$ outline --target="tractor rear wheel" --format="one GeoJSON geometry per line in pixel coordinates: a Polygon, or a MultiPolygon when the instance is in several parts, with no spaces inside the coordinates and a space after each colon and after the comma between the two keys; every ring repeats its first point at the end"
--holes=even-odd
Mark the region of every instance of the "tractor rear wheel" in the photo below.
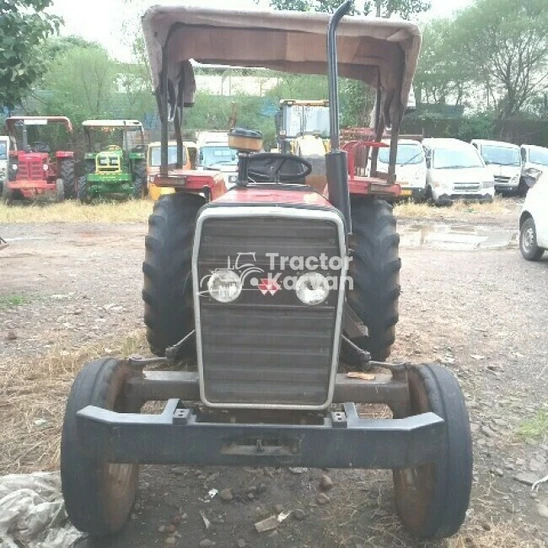
{"type": "MultiPolygon", "coordinates": [[[[192,284],[191,262],[196,218],[198,211],[204,204],[204,200],[201,196],[183,193],[178,193],[163,196],[155,203],[153,212],[149,219],[149,229],[145,241],[145,260],[143,264],[144,286],[142,295],[144,302],[144,316],[147,338],[151,351],[158,356],[164,356],[166,348],[178,342],[194,329],[193,291],[192,284]]],[[[182,353],[181,357],[195,357],[195,346],[189,345],[182,353]]]]}
{"type": "Polygon", "coordinates": [[[78,431],[77,413],[86,406],[91,405],[118,412],[139,412],[138,404],[129,405],[125,397],[125,386],[127,381],[135,372],[126,362],[111,358],[105,358],[86,364],[75,379],[68,400],[63,423],[61,447],[61,470],[62,490],[68,516],[76,528],[93,536],[104,536],[119,531],[127,521],[137,493],[138,481],[138,464],[109,463],[96,456],[89,456],[82,446],[82,435],[78,431]]]}
{"type": "Polygon", "coordinates": [[[432,411],[443,419],[445,428],[439,459],[435,462],[408,469],[397,469],[393,471],[396,503],[397,509],[404,526],[414,535],[424,539],[445,538],[454,535],[463,523],[469,504],[473,473],[473,453],[469,419],[462,391],[455,376],[445,368],[434,365],[408,367],[408,382],[410,398],[410,416],[432,411]]]}
{"type": "Polygon", "coordinates": [[[144,198],[147,194],[146,163],[143,160],[134,162],[133,177],[133,197],[137,199],[144,198]]]}
{"type": "Polygon", "coordinates": [[[368,330],[368,335],[354,338],[353,342],[364,350],[369,351],[373,360],[384,361],[390,354],[395,338],[395,326],[398,321],[398,303],[400,291],[399,277],[401,266],[399,255],[399,236],[396,231],[396,221],[392,211],[392,206],[382,199],[352,198],[352,214],[353,234],[350,238],[350,244],[353,254],[349,269],[350,284],[347,295],[349,304],[368,330]]]}
{"type": "Polygon", "coordinates": [[[76,181],[75,176],[75,168],[74,159],[70,158],[60,160],[59,175],[63,182],[64,186],[64,199],[72,199],[76,197],[76,190],[75,185],[76,181]]]}
{"type": "Polygon", "coordinates": [[[77,198],[78,196],[79,201],[86,204],[91,202],[91,198],[89,194],[87,181],[87,177],[84,175],[79,178],[78,181],[77,198]]]}

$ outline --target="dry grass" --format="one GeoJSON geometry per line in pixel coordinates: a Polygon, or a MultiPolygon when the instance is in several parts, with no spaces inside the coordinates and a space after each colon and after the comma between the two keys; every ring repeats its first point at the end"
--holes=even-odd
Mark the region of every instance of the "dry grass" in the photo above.
{"type": "Polygon", "coordinates": [[[23,361],[15,355],[0,362],[0,415],[3,419],[0,434],[0,475],[8,473],[22,473],[40,470],[58,469],[59,461],[60,430],[67,397],[74,377],[83,364],[104,355],[106,345],[111,350],[110,355],[125,356],[137,353],[146,353],[143,332],[137,331],[122,339],[101,342],[101,346],[95,345],[85,346],[76,351],[68,351],[60,344],[54,345],[47,354],[23,361]]]}
{"type": "Polygon", "coordinates": [[[476,216],[492,216],[496,217],[502,215],[511,214],[516,211],[516,203],[517,202],[496,196],[492,203],[466,203],[462,201],[456,201],[451,207],[434,207],[424,203],[419,203],[409,202],[397,204],[394,209],[396,217],[417,218],[422,218],[433,217],[450,219],[455,218],[462,219],[465,215],[476,216]]]}
{"type": "Polygon", "coordinates": [[[109,223],[120,223],[145,222],[152,211],[153,202],[149,200],[129,200],[122,202],[99,202],[87,205],[74,201],[67,201],[60,203],[35,203],[11,205],[10,206],[0,203],[0,224],[21,223],[94,223],[98,222],[109,223]]]}
{"type": "Polygon", "coordinates": [[[447,548],[542,548],[546,545],[540,540],[531,540],[531,533],[521,528],[514,523],[501,523],[499,524],[487,524],[488,530],[481,526],[475,527],[467,534],[461,534],[454,538],[447,541],[447,548]]]}

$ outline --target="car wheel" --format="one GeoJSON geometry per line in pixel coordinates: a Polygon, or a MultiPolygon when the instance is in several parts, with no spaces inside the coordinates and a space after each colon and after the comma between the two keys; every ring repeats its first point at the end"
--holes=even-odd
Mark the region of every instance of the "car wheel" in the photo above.
{"type": "Polygon", "coordinates": [[[527,260],[532,261],[536,261],[540,259],[544,253],[544,249],[539,247],[537,243],[536,227],[533,218],[530,217],[525,220],[521,226],[520,232],[519,245],[522,256],[527,260]]]}

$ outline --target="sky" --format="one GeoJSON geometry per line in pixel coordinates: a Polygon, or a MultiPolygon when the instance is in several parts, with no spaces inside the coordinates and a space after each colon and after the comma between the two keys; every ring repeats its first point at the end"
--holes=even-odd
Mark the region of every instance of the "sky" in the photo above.
{"type": "MultiPolygon", "coordinates": [[[[94,0],[90,2],[82,0],[54,0],[53,7],[50,11],[64,17],[65,24],[61,31],[62,35],[78,35],[90,41],[100,42],[116,58],[122,61],[129,61],[131,36],[126,27],[124,33],[124,23],[136,27],[140,16],[148,6],[156,4],[198,4],[202,7],[226,8],[226,0],[196,0],[187,3],[182,0],[133,0],[129,4],[122,0],[94,0]]],[[[442,17],[450,15],[454,10],[464,7],[472,2],[472,0],[431,0],[432,8],[429,13],[429,17],[442,17]]],[[[253,0],[232,0],[231,5],[234,9],[259,9],[253,0]]],[[[269,4],[267,0],[260,0],[264,6],[269,4]]]]}

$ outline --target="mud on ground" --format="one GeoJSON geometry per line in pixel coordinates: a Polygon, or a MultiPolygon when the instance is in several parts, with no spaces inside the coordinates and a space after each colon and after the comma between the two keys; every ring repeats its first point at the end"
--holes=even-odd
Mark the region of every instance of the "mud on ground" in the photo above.
{"type": "MultiPolygon", "coordinates": [[[[519,202],[499,216],[471,214],[448,220],[433,215],[419,219],[400,219],[402,270],[401,316],[392,361],[439,362],[458,375],[468,400],[475,446],[475,468],[473,498],[467,521],[459,537],[438,543],[422,544],[406,536],[395,515],[390,472],[376,471],[197,468],[193,467],[142,467],[139,501],[127,528],[118,538],[94,546],[127,548],[165,546],[165,539],[172,536],[175,546],[260,547],[387,547],[442,546],[462,548],[548,546],[548,482],[534,495],[527,483],[548,474],[548,388],[544,380],[548,371],[548,256],[538,263],[526,263],[517,251],[515,233],[519,202]],[[270,515],[294,511],[274,532],[256,533],[254,523],[270,515]],[[334,484],[319,498],[322,475],[328,475],[334,484]],[[219,492],[210,500],[208,493],[212,488],[219,492]]],[[[62,409],[71,380],[83,360],[91,356],[143,350],[142,309],[140,295],[145,224],[72,224],[20,224],[0,227],[11,246],[0,253],[2,282],[0,292],[0,410],[5,426],[0,436],[0,471],[4,473],[56,467],[57,439],[62,409]]],[[[95,545],[85,540],[80,546],[95,545]]]]}

